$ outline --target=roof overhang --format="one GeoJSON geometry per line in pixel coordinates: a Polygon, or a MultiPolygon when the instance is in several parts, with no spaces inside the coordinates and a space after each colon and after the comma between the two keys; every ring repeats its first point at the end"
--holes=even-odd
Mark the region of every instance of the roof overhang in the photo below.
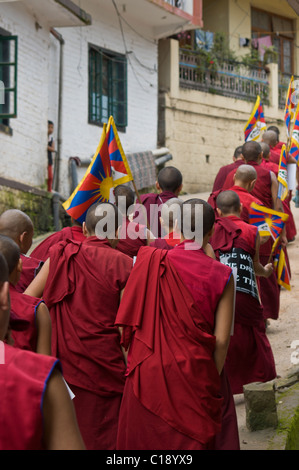
{"type": "Polygon", "coordinates": [[[22,2],[36,19],[50,28],[56,27],[79,26],[90,25],[92,20],[90,15],[70,0],[22,0],[22,2]]]}
{"type": "Polygon", "coordinates": [[[295,12],[298,16],[299,14],[299,0],[287,0],[287,2],[295,12]]]}
{"type": "Polygon", "coordinates": [[[113,9],[115,4],[120,16],[129,23],[133,25],[135,30],[142,34],[146,28],[148,34],[154,39],[161,39],[175,34],[183,30],[189,30],[203,27],[202,16],[202,11],[201,2],[194,2],[197,6],[196,12],[193,9],[193,14],[188,13],[181,8],[176,7],[164,0],[115,0],[105,4],[105,9],[113,9]]]}

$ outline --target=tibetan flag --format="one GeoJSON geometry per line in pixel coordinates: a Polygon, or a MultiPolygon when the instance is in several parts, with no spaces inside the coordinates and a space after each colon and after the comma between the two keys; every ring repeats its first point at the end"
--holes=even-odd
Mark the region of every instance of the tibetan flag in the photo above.
{"type": "Polygon", "coordinates": [[[113,119],[111,116],[107,124],[103,126],[103,132],[99,144],[90,164],[83,178],[67,201],[63,202],[63,207],[70,216],[82,224],[85,219],[87,211],[91,205],[97,202],[114,202],[113,190],[115,186],[134,180],[121,145],[113,119]]]}
{"type": "Polygon", "coordinates": [[[252,203],[249,209],[249,223],[257,227],[261,236],[272,236],[274,241],[278,240],[279,236],[280,236],[285,224],[289,217],[289,215],[282,212],[275,211],[271,209],[264,206],[259,205],[255,203],[252,203]]]}
{"type": "Polygon", "coordinates": [[[287,134],[289,138],[290,134],[290,130],[291,122],[293,118],[293,111],[295,107],[295,103],[293,101],[293,96],[292,96],[295,91],[294,80],[293,75],[290,80],[290,81],[286,98],[285,109],[284,114],[284,118],[287,129],[287,134]]]}
{"type": "Polygon", "coordinates": [[[289,152],[289,156],[292,156],[297,162],[298,165],[299,163],[299,101],[296,109],[294,126],[293,128],[291,140],[289,152]]]}
{"type": "Polygon", "coordinates": [[[260,98],[258,95],[255,105],[248,121],[244,129],[245,141],[257,140],[262,132],[262,131],[266,130],[266,124],[263,109],[260,98]]]}
{"type": "Polygon", "coordinates": [[[291,290],[290,279],[290,275],[286,261],[284,250],[282,246],[280,245],[273,259],[273,265],[276,272],[278,284],[282,286],[288,290],[291,290]]]}
{"type": "Polygon", "coordinates": [[[282,147],[281,152],[277,179],[279,184],[278,189],[278,198],[284,201],[288,194],[288,185],[287,164],[287,156],[285,143],[282,147]]]}

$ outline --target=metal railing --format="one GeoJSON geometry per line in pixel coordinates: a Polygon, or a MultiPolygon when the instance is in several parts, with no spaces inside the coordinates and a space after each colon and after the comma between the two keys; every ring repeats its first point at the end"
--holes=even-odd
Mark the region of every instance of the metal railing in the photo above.
{"type": "Polygon", "coordinates": [[[261,99],[264,104],[268,104],[269,100],[269,85],[266,72],[263,68],[247,67],[241,63],[220,61],[217,65],[211,60],[207,65],[207,61],[203,60],[201,55],[195,51],[180,49],[179,67],[180,87],[185,88],[203,91],[224,96],[251,101],[255,101],[257,95],[260,95],[261,99]]]}

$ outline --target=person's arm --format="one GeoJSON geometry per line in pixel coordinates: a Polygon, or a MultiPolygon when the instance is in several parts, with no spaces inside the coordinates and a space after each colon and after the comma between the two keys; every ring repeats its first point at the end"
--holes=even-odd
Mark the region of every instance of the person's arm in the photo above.
{"type": "Polygon", "coordinates": [[[217,369],[220,375],[223,368],[225,361],[229,345],[231,333],[233,319],[234,309],[234,279],[232,274],[224,290],[221,298],[218,304],[215,317],[215,325],[214,334],[216,338],[216,344],[214,354],[214,359],[217,369]]]}
{"type": "Polygon", "coordinates": [[[24,292],[25,294],[39,298],[41,298],[45,287],[49,272],[50,261],[49,257],[43,265],[40,271],[39,272],[24,292]]]}
{"type": "Polygon", "coordinates": [[[257,276],[264,277],[268,278],[273,272],[273,267],[272,263],[269,263],[264,266],[260,263],[259,257],[260,245],[260,237],[259,233],[257,233],[255,250],[255,254],[253,260],[254,267],[255,273],[257,276]]]}
{"type": "Polygon", "coordinates": [[[52,326],[49,311],[45,303],[41,302],[37,308],[36,315],[37,337],[37,343],[36,352],[40,354],[51,355],[51,340],[52,326]]]}
{"type": "Polygon", "coordinates": [[[85,446],[79,429],[73,404],[62,375],[59,370],[55,368],[48,381],[44,397],[42,409],[43,409],[44,425],[43,441],[46,450],[85,450],[85,446]]]}

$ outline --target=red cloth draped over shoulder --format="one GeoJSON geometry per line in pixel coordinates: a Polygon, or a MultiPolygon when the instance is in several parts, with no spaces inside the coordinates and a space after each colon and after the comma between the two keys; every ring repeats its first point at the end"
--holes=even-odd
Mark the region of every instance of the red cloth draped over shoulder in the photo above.
{"type": "MultiPolygon", "coordinates": [[[[205,445],[220,430],[222,398],[220,396],[220,378],[213,359],[213,353],[215,346],[215,339],[209,324],[178,275],[167,255],[174,252],[177,248],[168,251],[148,247],[140,249],[137,260],[126,287],[115,323],[123,328],[122,340],[124,347],[128,347],[134,333],[134,339],[130,352],[130,362],[127,379],[132,386],[134,394],[142,405],[177,431],[205,445]]],[[[202,310],[209,306],[207,297],[207,302],[202,302],[202,310]]],[[[171,442],[171,436],[166,435],[167,442],[171,442]]],[[[129,413],[127,409],[121,409],[121,413],[129,413]]],[[[203,254],[206,259],[212,260],[203,254]]]]}
{"type": "Polygon", "coordinates": [[[50,235],[44,240],[32,251],[31,256],[35,257],[43,261],[46,261],[49,255],[49,249],[54,245],[62,241],[71,240],[79,242],[83,242],[86,238],[84,235],[80,226],[73,226],[71,227],[66,227],[50,235]]]}
{"type": "Polygon", "coordinates": [[[43,433],[43,420],[42,407],[44,394],[47,382],[56,366],[61,370],[59,361],[54,357],[37,354],[30,351],[26,351],[4,344],[5,364],[0,365],[0,388],[1,392],[0,409],[1,424],[0,429],[0,450],[43,450],[43,445],[42,441],[43,433]]]}
{"type": "Polygon", "coordinates": [[[41,299],[21,293],[16,290],[14,286],[10,285],[11,312],[20,320],[27,322],[27,328],[21,331],[15,330],[12,331],[12,335],[14,342],[14,346],[21,349],[30,350],[36,353],[37,339],[36,312],[39,305],[42,301],[41,299]]]}
{"type": "MultiPolygon", "coordinates": [[[[267,207],[272,208],[271,178],[270,170],[263,167],[256,162],[252,161],[248,161],[247,164],[253,166],[257,173],[257,179],[253,189],[250,193],[253,197],[257,197],[267,207]]],[[[223,190],[227,190],[231,188],[234,184],[234,180],[233,178],[236,171],[237,170],[233,170],[233,171],[229,173],[223,186],[223,190]]]]}
{"type": "Polygon", "coordinates": [[[36,275],[43,264],[43,260],[35,258],[35,257],[22,254],[21,253],[22,266],[22,270],[19,281],[18,282],[16,286],[16,290],[19,292],[23,293],[32,281],[36,275]]]}
{"type": "Polygon", "coordinates": [[[62,363],[65,378],[69,383],[90,391],[101,396],[113,396],[123,392],[125,366],[119,340],[119,333],[114,324],[115,318],[119,304],[120,294],[126,283],[132,268],[132,259],[124,254],[113,249],[107,240],[100,240],[96,237],[89,237],[82,243],[71,241],[61,242],[50,249],[50,262],[49,275],[44,291],[44,299],[49,309],[52,322],[52,354],[58,356],[62,363]]]}
{"type": "Polygon", "coordinates": [[[224,183],[227,176],[231,171],[235,170],[242,164],[244,164],[244,160],[236,160],[236,161],[228,165],[221,167],[216,177],[213,185],[212,192],[218,191],[218,190],[222,189],[224,183]]]}

